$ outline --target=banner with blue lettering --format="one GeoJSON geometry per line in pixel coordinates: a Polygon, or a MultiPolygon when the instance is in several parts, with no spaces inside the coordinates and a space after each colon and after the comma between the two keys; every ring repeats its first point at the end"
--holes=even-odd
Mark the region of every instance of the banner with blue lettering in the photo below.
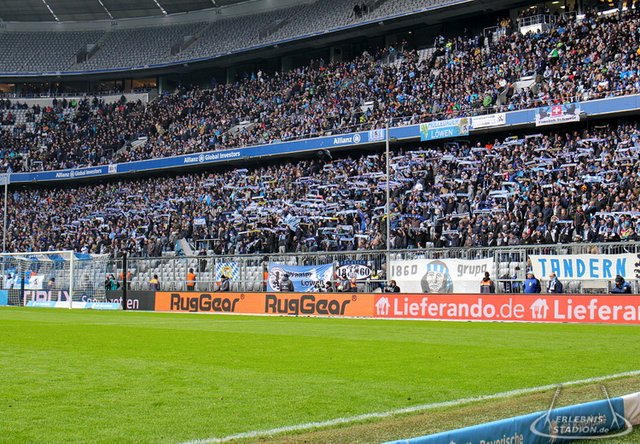
{"type": "Polygon", "coordinates": [[[293,266],[274,263],[270,263],[268,271],[269,272],[268,285],[267,289],[271,292],[278,291],[316,292],[325,285],[326,281],[332,281],[334,270],[333,264],[329,264],[314,266],[293,266]],[[293,289],[288,285],[290,285],[288,281],[292,281],[293,289]],[[289,286],[289,290],[285,289],[289,286]]]}
{"type": "Polygon", "coordinates": [[[639,260],[638,254],[586,254],[582,255],[530,255],[532,270],[536,277],[541,279],[546,278],[554,272],[560,280],[615,280],[616,276],[620,275],[627,280],[640,278],[640,268],[636,274],[636,264],[639,260]]]}
{"type": "Polygon", "coordinates": [[[424,141],[456,137],[469,135],[470,122],[469,118],[458,118],[456,119],[452,119],[441,121],[436,121],[420,124],[420,140],[424,141]]]}
{"type": "Polygon", "coordinates": [[[445,444],[458,443],[473,444],[494,443],[517,444],[540,444],[573,442],[579,440],[591,440],[606,436],[613,437],[626,435],[632,432],[633,426],[638,423],[639,394],[635,393],[617,398],[611,398],[583,404],[563,407],[464,428],[431,435],[395,441],[393,443],[414,444],[445,444]]]}

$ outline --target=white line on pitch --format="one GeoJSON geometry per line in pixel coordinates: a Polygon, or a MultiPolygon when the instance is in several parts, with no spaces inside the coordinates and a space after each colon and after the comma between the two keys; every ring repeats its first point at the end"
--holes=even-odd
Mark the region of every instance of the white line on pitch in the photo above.
{"type": "Polygon", "coordinates": [[[218,438],[217,437],[189,441],[182,444],[199,444],[222,443],[240,439],[248,439],[266,437],[285,433],[309,430],[365,421],[371,419],[378,419],[408,413],[413,413],[440,408],[457,406],[480,401],[501,399],[505,398],[555,389],[558,385],[567,386],[580,385],[599,382],[607,380],[640,375],[640,370],[627,372],[566,382],[559,384],[552,384],[529,388],[511,390],[494,394],[433,403],[414,406],[383,412],[377,412],[316,422],[310,422],[296,425],[286,426],[265,430],[245,432],[218,438]]]}

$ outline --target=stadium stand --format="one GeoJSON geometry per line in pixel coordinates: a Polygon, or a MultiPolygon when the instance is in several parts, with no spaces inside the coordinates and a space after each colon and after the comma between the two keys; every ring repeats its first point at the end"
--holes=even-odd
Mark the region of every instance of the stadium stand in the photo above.
{"type": "Polygon", "coordinates": [[[640,90],[637,52],[640,42],[637,31],[638,17],[636,11],[621,16],[587,17],[579,21],[560,21],[546,33],[521,35],[517,33],[506,34],[490,44],[477,36],[470,38],[441,39],[432,51],[420,51],[391,47],[375,54],[366,54],[347,62],[327,64],[320,60],[308,66],[270,76],[259,72],[249,78],[227,85],[221,84],[210,90],[182,88],[172,94],[165,94],[149,105],[140,102],[109,106],[80,103],[81,114],[69,113],[61,118],[57,107],[44,113],[31,132],[27,130],[16,133],[10,124],[3,129],[5,161],[14,172],[34,169],[34,161],[42,169],[55,169],[127,161],[266,143],[384,126],[390,120],[396,125],[467,115],[527,108],[550,104],[636,93],[640,90]],[[141,135],[148,137],[147,143],[132,147],[126,142],[141,135]],[[388,64],[391,51],[398,60],[388,64]],[[583,44],[592,41],[601,42],[595,47],[583,44]]]}
{"type": "MultiPolygon", "coordinates": [[[[196,241],[206,239],[213,254],[225,254],[373,250],[385,248],[383,216],[385,212],[384,154],[364,154],[324,162],[318,159],[216,173],[205,173],[46,189],[28,188],[14,190],[9,200],[8,248],[13,251],[70,250],[157,257],[164,251],[174,249],[178,240],[196,241]]],[[[640,239],[639,176],[640,125],[634,120],[628,124],[608,125],[578,132],[559,131],[480,143],[433,143],[417,149],[394,153],[391,177],[393,222],[390,243],[393,249],[535,245],[581,242],[616,242],[640,239]]]]}
{"type": "Polygon", "coordinates": [[[83,62],[75,65],[72,69],[84,71],[113,68],[115,60],[116,67],[136,67],[177,60],[179,56],[172,57],[171,52],[172,46],[180,42],[186,37],[198,35],[205,26],[204,22],[191,24],[116,30],[106,33],[97,44],[99,48],[94,56],[83,62]]]}
{"type": "Polygon", "coordinates": [[[44,169],[51,169],[119,162],[256,144],[384,126],[390,118],[397,125],[465,115],[517,109],[639,92],[638,63],[633,49],[640,46],[638,33],[633,32],[639,21],[636,14],[628,14],[621,17],[588,17],[581,21],[561,22],[548,33],[506,35],[487,46],[479,36],[467,39],[440,40],[434,51],[422,52],[392,48],[373,55],[367,53],[351,61],[327,65],[319,61],[310,66],[271,76],[259,72],[249,79],[207,90],[182,88],[173,94],[166,94],[148,106],[141,102],[111,106],[93,105],[87,101],[80,104],[81,114],[71,113],[60,119],[60,109],[54,108],[42,114],[45,120],[36,122],[34,132],[20,131],[16,137],[10,125],[3,129],[3,141],[12,171],[32,170],[34,161],[44,169]],[[126,149],[126,140],[140,135],[148,136],[148,143],[126,149]],[[397,62],[388,64],[389,50],[400,54],[397,62]],[[534,75],[536,79],[522,88],[521,79],[534,75]],[[591,40],[602,42],[596,47],[583,45],[591,40]],[[69,152],[58,148],[63,141],[69,152]],[[82,138],[74,137],[73,132],[83,134],[82,138]],[[362,108],[368,101],[373,107],[362,108]]]}
{"type": "Polygon", "coordinates": [[[209,58],[253,47],[301,37],[334,29],[392,16],[420,12],[430,8],[459,3],[461,0],[407,0],[388,2],[373,2],[368,13],[355,15],[352,3],[338,0],[319,0],[310,5],[295,6],[291,8],[239,17],[225,17],[209,22],[169,25],[134,29],[118,28],[108,31],[66,32],[40,32],[26,33],[0,30],[0,55],[11,63],[3,64],[0,71],[4,73],[84,71],[90,70],[140,67],[156,64],[178,63],[194,59],[209,58]],[[94,56],[77,64],[74,56],[87,45],[98,45],[94,56]],[[193,43],[185,50],[176,52],[171,49],[185,37],[194,37],[193,43]],[[373,7],[380,3],[380,8],[373,7]]]}
{"type": "Polygon", "coordinates": [[[100,31],[87,31],[85,32],[39,32],[35,33],[21,32],[0,32],[0,59],[2,63],[0,71],[9,73],[13,72],[18,73],[68,71],[76,62],[75,55],[88,45],[94,43],[100,39],[104,32],[100,31]]]}

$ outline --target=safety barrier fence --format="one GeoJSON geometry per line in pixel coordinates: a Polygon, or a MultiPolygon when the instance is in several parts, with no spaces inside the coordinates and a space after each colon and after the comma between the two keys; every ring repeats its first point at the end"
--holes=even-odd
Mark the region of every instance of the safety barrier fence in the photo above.
{"type": "MultiPolygon", "coordinates": [[[[484,266],[466,277],[478,285],[472,288],[467,286],[463,292],[479,292],[480,279],[487,271],[495,284],[495,293],[519,293],[527,271],[532,270],[531,258],[551,256],[566,258],[585,258],[584,263],[599,257],[624,257],[627,262],[627,270],[637,267],[634,260],[640,252],[640,242],[621,242],[591,244],[585,243],[525,246],[474,248],[458,248],[384,251],[354,251],[220,256],[168,256],[157,258],[127,258],[127,288],[133,290],[150,290],[152,280],[157,276],[158,285],[153,287],[165,291],[187,291],[187,274],[193,269],[196,291],[213,291],[217,289],[223,274],[230,278],[230,290],[240,292],[267,291],[269,282],[269,270],[278,266],[314,268],[323,265],[332,265],[333,274],[324,279],[338,284],[345,279],[354,279],[356,287],[349,290],[359,292],[374,292],[391,279],[398,280],[398,265],[427,261],[448,264],[472,264],[482,262],[484,266]]],[[[614,267],[608,274],[577,276],[566,277],[558,274],[567,293],[605,293],[609,291],[617,274],[623,274],[625,279],[631,286],[634,293],[639,293],[640,275],[614,267]]],[[[110,262],[107,272],[123,280],[123,267],[122,258],[110,262]]],[[[547,266],[544,275],[536,275],[544,287],[552,270],[547,266]]],[[[400,292],[415,292],[408,288],[403,289],[401,285],[400,292]]]]}

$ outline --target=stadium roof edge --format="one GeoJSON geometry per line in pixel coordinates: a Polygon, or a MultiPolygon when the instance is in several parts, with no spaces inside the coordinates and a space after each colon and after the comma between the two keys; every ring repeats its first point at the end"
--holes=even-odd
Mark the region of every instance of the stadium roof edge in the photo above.
{"type": "MultiPolygon", "coordinates": [[[[117,67],[92,70],[73,71],[17,72],[0,72],[0,81],[18,82],[24,79],[36,79],[47,80],[51,79],[89,77],[93,79],[108,78],[117,78],[130,76],[139,77],[150,75],[158,75],[171,74],[212,67],[222,67],[252,59],[259,53],[261,57],[273,57],[286,46],[290,51],[306,48],[310,39],[327,44],[347,38],[354,38],[379,33],[380,25],[384,24],[386,32],[408,26],[429,22],[433,23],[451,19],[455,17],[468,17],[478,13],[522,5],[529,0],[487,0],[480,2],[473,0],[454,0],[452,4],[434,6],[424,9],[401,13],[381,19],[374,19],[324,31],[267,42],[229,52],[188,59],[138,66],[117,67]]],[[[282,0],[294,3],[296,0],[282,0]]],[[[166,20],[174,17],[165,17],[166,20]]]]}
{"type": "MultiPolygon", "coordinates": [[[[153,4],[153,9],[149,9],[149,15],[119,15],[117,11],[109,7],[109,0],[103,0],[105,10],[96,2],[100,10],[95,12],[95,19],[89,13],[81,12],[82,7],[74,8],[67,6],[72,12],[67,13],[63,10],[52,8],[59,20],[55,21],[48,9],[46,20],[44,14],[12,13],[10,8],[25,9],[25,6],[15,6],[24,3],[30,4],[35,0],[0,0],[0,32],[7,31],[33,32],[44,31],[75,31],[119,28],[135,28],[159,26],[167,24],[174,24],[191,23],[201,21],[208,21],[213,18],[228,17],[234,17],[287,8],[304,3],[310,3],[314,0],[216,0],[217,7],[209,0],[191,0],[184,2],[177,0],[164,0],[160,3],[166,8],[166,15],[161,12],[152,0],[141,0],[143,3],[149,1],[153,4]],[[179,3],[188,5],[201,4],[207,6],[197,9],[180,9],[170,8],[165,5],[179,3]],[[112,16],[107,15],[106,9],[112,16]]],[[[80,0],[66,0],[65,4],[84,5],[88,3],[80,0]]],[[[127,3],[127,0],[110,0],[112,2],[127,3]]],[[[39,4],[43,5],[41,1],[37,0],[39,4]]]]}

